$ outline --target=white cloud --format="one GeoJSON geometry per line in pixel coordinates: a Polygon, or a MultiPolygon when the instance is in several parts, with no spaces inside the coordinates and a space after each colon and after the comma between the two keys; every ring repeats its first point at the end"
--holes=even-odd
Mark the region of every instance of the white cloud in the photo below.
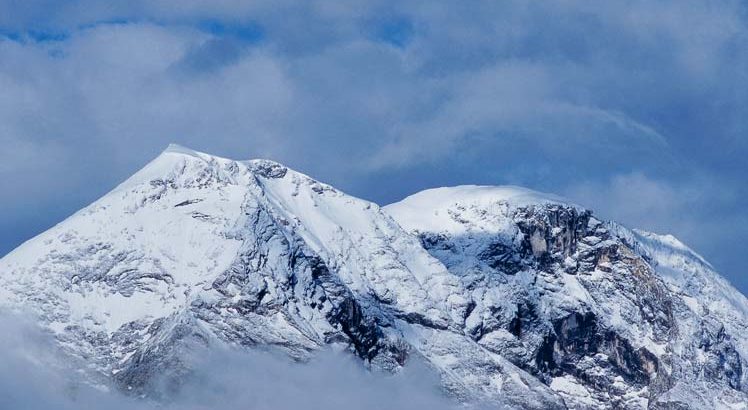
{"type": "Polygon", "coordinates": [[[49,335],[36,328],[32,321],[4,314],[0,318],[0,362],[4,364],[0,372],[0,407],[6,409],[42,410],[51,408],[65,410],[81,409],[188,410],[288,410],[301,408],[316,410],[358,409],[362,410],[389,409],[397,410],[428,409],[443,410],[464,408],[446,396],[438,387],[438,377],[426,367],[414,361],[400,373],[394,375],[367,371],[351,354],[324,351],[307,364],[295,363],[283,356],[266,353],[241,351],[225,348],[195,348],[187,359],[192,369],[179,390],[166,392],[167,402],[152,402],[124,396],[117,390],[106,391],[103,386],[95,388],[84,382],[78,367],[84,368],[83,364],[64,355],[58,350],[49,335]]]}
{"type": "MultiPolygon", "coordinates": [[[[171,141],[230,157],[270,157],[329,182],[381,201],[394,200],[389,189],[370,189],[371,180],[400,172],[408,177],[422,168],[425,181],[397,178],[409,190],[451,182],[530,184],[555,191],[569,179],[598,180],[634,170],[670,180],[708,155],[712,168],[720,168],[721,148],[745,150],[748,56],[748,29],[742,2],[725,0],[706,5],[694,0],[662,2],[487,2],[446,7],[431,2],[337,1],[288,2],[186,1],[175,7],[168,1],[97,2],[1,1],[0,31],[0,83],[0,140],[7,149],[0,154],[0,192],[12,192],[5,201],[9,209],[57,207],[61,197],[77,209],[139,168],[171,141]],[[387,42],[378,32],[391,21],[404,22],[409,32],[402,44],[387,42]],[[249,27],[257,32],[248,39],[234,31],[249,27]],[[461,170],[464,179],[452,177],[461,170]]],[[[726,167],[714,172],[741,173],[726,167]]]]}

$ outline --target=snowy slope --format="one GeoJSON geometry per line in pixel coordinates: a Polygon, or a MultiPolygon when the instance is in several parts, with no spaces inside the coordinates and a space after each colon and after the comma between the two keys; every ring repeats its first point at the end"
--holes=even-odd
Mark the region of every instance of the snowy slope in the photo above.
{"type": "Polygon", "coordinates": [[[561,407],[561,402],[548,387],[460,333],[462,317],[468,305],[456,278],[376,205],[346,195],[326,185],[270,161],[232,161],[172,146],[138,173],[98,201],[0,260],[0,288],[7,297],[1,302],[6,308],[32,310],[73,355],[92,359],[93,378],[104,384],[110,376],[122,389],[148,393],[150,382],[168,370],[176,381],[188,368],[180,353],[194,343],[228,343],[233,345],[274,347],[302,360],[327,344],[341,343],[370,365],[393,371],[407,363],[413,354],[424,358],[443,374],[445,388],[456,395],[510,403],[520,401],[534,408],[561,407]],[[481,368],[501,371],[474,371],[481,368]]]}
{"type": "Polygon", "coordinates": [[[516,187],[461,187],[427,190],[385,208],[348,195],[307,176],[268,160],[234,161],[173,146],[106,196],[0,259],[0,308],[33,312],[68,352],[91,363],[86,372],[93,382],[151,396],[155,379],[165,376],[176,385],[191,366],[185,359],[193,345],[218,344],[279,350],[301,361],[328,345],[342,345],[369,366],[395,372],[419,356],[440,373],[446,391],[465,400],[483,399],[514,408],[658,407],[738,408],[746,402],[745,343],[748,303],[700,257],[674,239],[632,230],[595,219],[590,211],[562,199],[516,187]]]}

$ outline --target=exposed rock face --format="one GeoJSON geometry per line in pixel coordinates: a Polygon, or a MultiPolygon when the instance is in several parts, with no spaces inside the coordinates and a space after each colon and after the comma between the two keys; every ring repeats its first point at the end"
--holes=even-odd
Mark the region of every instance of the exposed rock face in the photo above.
{"type": "MultiPolygon", "coordinates": [[[[593,218],[589,211],[566,205],[544,204],[521,206],[513,209],[508,202],[503,209],[512,229],[509,236],[504,228],[490,235],[490,224],[475,224],[481,234],[468,229],[458,235],[441,233],[420,233],[424,247],[464,279],[466,289],[477,289],[472,302],[475,307],[465,324],[467,333],[486,348],[506,357],[519,367],[551,386],[558,379],[579,384],[595,406],[633,407],[652,399],[648,388],[652,380],[659,375],[659,358],[650,351],[669,341],[676,330],[668,291],[652,269],[606,229],[605,225],[593,218]],[[626,309],[637,329],[616,329],[616,325],[609,316],[617,309],[626,309]]],[[[470,218],[455,219],[463,224],[470,225],[470,218]]]]}
{"type": "Polygon", "coordinates": [[[354,198],[269,160],[238,162],[172,147],[113,192],[0,260],[0,305],[34,311],[67,351],[92,362],[92,377],[113,382],[125,391],[149,395],[157,383],[174,389],[191,367],[184,359],[192,346],[225,343],[252,348],[277,349],[302,362],[328,344],[341,344],[371,367],[395,372],[417,355],[441,373],[445,390],[464,400],[481,399],[514,408],[707,408],[737,406],[747,401],[746,342],[742,336],[748,328],[748,303],[699,257],[674,239],[627,229],[596,219],[589,210],[520,188],[462,187],[425,191],[385,208],[354,198]]]}

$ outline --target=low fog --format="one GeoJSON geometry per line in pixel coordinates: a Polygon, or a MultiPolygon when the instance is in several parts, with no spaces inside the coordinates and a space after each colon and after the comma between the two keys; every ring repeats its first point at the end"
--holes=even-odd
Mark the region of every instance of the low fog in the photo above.
{"type": "Polygon", "coordinates": [[[36,327],[31,320],[4,315],[0,320],[3,331],[0,338],[0,409],[71,409],[200,410],[215,409],[226,410],[339,409],[429,409],[440,410],[466,408],[444,394],[438,386],[439,378],[423,364],[413,361],[401,372],[395,375],[365,370],[361,362],[344,352],[323,351],[309,363],[297,364],[280,355],[221,348],[197,349],[190,361],[194,366],[194,371],[176,395],[160,401],[132,398],[118,392],[94,387],[82,382],[84,378],[80,370],[86,364],[77,362],[61,354],[52,337],[36,327]]]}

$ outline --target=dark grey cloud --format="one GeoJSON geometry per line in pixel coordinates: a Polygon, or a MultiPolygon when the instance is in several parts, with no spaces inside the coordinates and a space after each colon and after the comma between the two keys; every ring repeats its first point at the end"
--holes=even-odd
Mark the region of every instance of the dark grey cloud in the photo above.
{"type": "Polygon", "coordinates": [[[0,192],[6,193],[0,225],[0,247],[4,252],[105,192],[172,142],[231,157],[271,157],[370,200],[386,203],[425,187],[466,183],[510,183],[565,194],[627,224],[677,235],[700,251],[745,292],[748,285],[742,274],[747,262],[739,247],[748,240],[748,222],[745,217],[748,140],[748,6],[742,1],[561,1],[541,2],[507,1],[449,5],[433,2],[353,1],[272,2],[202,1],[121,1],[20,2],[0,1],[0,115],[0,192]],[[639,191],[624,193],[627,184],[639,184],[639,191]]]}

